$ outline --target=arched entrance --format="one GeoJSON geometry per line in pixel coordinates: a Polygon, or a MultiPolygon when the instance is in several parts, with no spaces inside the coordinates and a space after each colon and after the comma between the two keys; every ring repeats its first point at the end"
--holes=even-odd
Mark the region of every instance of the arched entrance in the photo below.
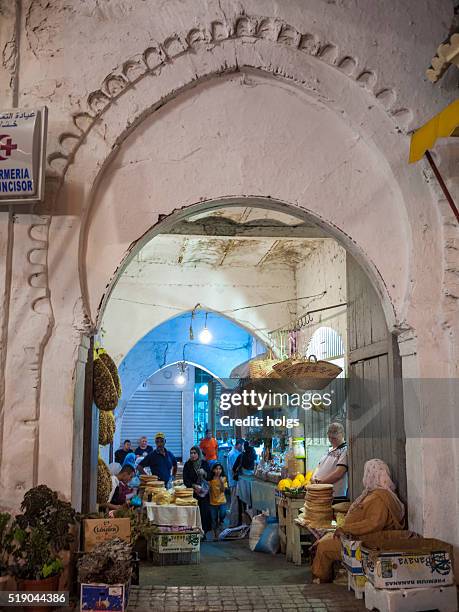
{"type": "MultiPolygon", "coordinates": [[[[328,243],[337,244],[320,226],[302,222],[303,218],[298,219],[295,209],[284,204],[268,202],[268,207],[247,207],[246,202],[233,201],[230,207],[223,201],[205,210],[201,207],[190,209],[188,219],[164,226],[168,220],[163,220],[152,232],[156,232],[156,236],[145,236],[132,250],[129,261],[125,262],[122,273],[119,273],[105,302],[100,321],[100,325],[118,335],[122,335],[121,324],[131,327],[130,320],[137,320],[137,316],[128,317],[128,310],[119,311],[120,320],[106,327],[107,316],[112,300],[130,300],[131,308],[137,303],[137,296],[142,295],[143,300],[140,306],[169,308],[182,307],[180,292],[182,288],[178,282],[182,277],[176,267],[168,267],[168,286],[164,289],[164,276],[155,265],[148,273],[156,287],[144,286],[140,291],[135,289],[132,279],[138,278],[135,273],[142,268],[146,269],[156,261],[158,250],[154,246],[155,241],[159,240],[161,252],[164,258],[162,265],[169,265],[168,249],[174,238],[179,237],[179,244],[171,256],[176,262],[175,251],[180,253],[179,259],[182,263],[186,256],[186,251],[183,247],[183,241],[188,240],[205,226],[205,238],[199,233],[200,255],[206,261],[209,257],[207,242],[223,238],[217,234],[222,224],[225,231],[232,227],[235,231],[232,237],[225,236],[225,245],[213,246],[212,255],[215,259],[214,249],[217,251],[217,259],[221,252],[227,253],[227,242],[239,243],[244,241],[244,232],[249,230],[263,233],[267,227],[272,234],[286,232],[290,237],[296,235],[303,250],[308,250],[307,242],[314,243],[316,250],[311,250],[318,263],[315,265],[317,277],[325,289],[325,293],[332,292],[332,285],[341,282],[344,288],[343,296],[347,294],[345,250],[340,246],[333,249],[328,243]],[[232,224],[228,221],[235,212],[243,219],[249,218],[248,222],[236,222],[232,224]],[[129,293],[122,293],[119,288],[123,281],[123,276],[127,278],[129,293]],[[242,203],[247,210],[241,212],[236,210],[242,203]],[[331,273],[335,265],[338,273],[333,277],[331,273]],[[169,294],[169,303],[162,298],[169,294]],[[179,231],[190,233],[184,236],[179,231]],[[174,294],[169,288],[175,287],[174,294]],[[307,235],[300,238],[302,232],[307,235]],[[339,258],[339,267],[335,262],[339,258]],[[278,218],[280,214],[282,221],[278,218]]],[[[286,294],[280,292],[272,296],[272,301],[281,303],[283,298],[288,302],[307,297],[311,298],[321,294],[312,292],[313,280],[309,286],[304,280],[302,293],[289,298],[286,294]]],[[[375,290],[364,273],[357,267],[376,301],[372,309],[379,308],[378,313],[383,318],[385,334],[389,335],[382,308],[375,290]]],[[[379,453],[380,457],[393,464],[392,469],[399,464],[404,472],[404,455],[394,457],[389,448],[387,453],[379,453]]],[[[210,273],[199,270],[194,280],[188,278],[187,292],[193,294],[192,301],[198,299],[193,295],[194,285],[200,277],[205,277],[208,285],[210,273]]],[[[249,261],[248,250],[252,251],[256,240],[261,240],[260,235],[250,237],[250,246],[245,251],[245,259],[249,261]]],[[[182,334],[188,342],[188,328],[190,313],[184,315],[185,326],[182,334]]],[[[359,467],[360,472],[364,461],[372,456],[364,453],[359,453],[356,462],[360,462],[359,467]]],[[[212,312],[218,309],[210,302],[208,294],[203,294],[203,302],[212,306],[212,312]]],[[[176,355],[171,348],[164,347],[163,355],[170,354],[174,360],[176,355]]],[[[314,263],[308,270],[304,269],[302,275],[313,275],[314,263]]],[[[296,253],[291,247],[286,256],[294,260],[296,253]]],[[[240,292],[240,286],[232,285],[235,292],[240,292]]],[[[154,354],[155,350],[150,346],[148,350],[149,355],[154,354]]],[[[203,321],[196,323],[198,330],[202,327],[203,321]]],[[[187,256],[193,261],[194,250],[187,256]]],[[[273,276],[273,269],[268,265],[268,271],[273,276]]],[[[367,431],[368,436],[374,435],[375,431],[367,431]]],[[[359,295],[364,295],[362,283],[359,295]]],[[[266,262],[267,258],[263,253],[262,260],[266,262]]],[[[334,304],[341,309],[344,304],[334,304]]],[[[165,335],[172,340],[170,332],[165,335]]],[[[267,298],[259,298],[260,303],[267,298]]],[[[359,482],[354,493],[358,492],[359,482]]],[[[272,257],[272,248],[268,250],[272,257]]],[[[149,367],[147,358],[145,367],[149,367]]],[[[263,205],[263,198],[258,201],[263,205]]],[[[352,302],[358,295],[354,294],[352,302]]],[[[233,255],[236,248],[233,244],[233,255]]],[[[173,322],[172,318],[165,323],[173,322]]],[[[189,270],[187,276],[192,277],[189,270]]],[[[354,464],[350,467],[354,472],[354,464]]],[[[243,248],[240,243],[237,248],[243,248]]],[[[390,405],[385,408],[390,411],[390,405]]],[[[338,353],[342,350],[341,344],[338,353]]],[[[400,483],[402,489],[404,483],[400,483]]]]}
{"type": "MultiPolygon", "coordinates": [[[[170,37],[158,48],[145,45],[145,55],[125,60],[118,73],[108,75],[101,90],[88,96],[88,109],[75,114],[73,133],[66,132],[60,139],[64,150],[50,155],[50,164],[66,178],[56,205],[82,216],[79,240],[75,240],[78,218],[69,229],[54,221],[50,229],[49,268],[59,271],[63,244],[70,252],[66,273],[79,274],[81,288],[61,282],[59,272],[49,280],[57,319],[65,321],[75,336],[96,329],[100,304],[105,301],[119,265],[127,261],[136,243],[161,221],[178,221],[193,206],[202,211],[226,199],[253,201],[264,197],[267,207],[289,206],[339,237],[370,277],[382,302],[390,330],[401,333],[407,370],[415,374],[442,372],[443,360],[432,358],[430,338],[435,329],[443,340],[437,344],[439,357],[447,340],[438,319],[424,304],[441,300],[441,277],[423,274],[426,269],[441,268],[440,229],[429,191],[416,170],[404,169],[400,131],[411,112],[396,106],[397,94],[370,69],[358,69],[358,62],[335,45],[322,43],[316,35],[275,19],[243,16],[228,24],[221,23],[193,28],[184,38],[170,37]],[[71,314],[61,306],[65,299],[77,304],[71,314]],[[419,221],[419,202],[425,202],[423,225],[419,221]],[[426,242],[422,231],[427,225],[433,239],[426,242]],[[215,46],[209,54],[208,36],[215,46]]],[[[75,363],[75,342],[66,345],[52,336],[46,347],[47,356],[59,354],[67,363],[75,363]]],[[[433,515],[423,507],[423,491],[413,487],[414,526],[422,531],[425,518],[433,515]]],[[[43,372],[43,422],[53,419],[50,399],[54,383],[51,373],[43,372]]],[[[422,469],[414,446],[408,466],[410,482],[420,482],[422,469]]],[[[71,445],[74,421],[71,413],[66,415],[62,445],[71,445]]],[[[42,469],[46,470],[48,452],[42,443],[42,469]]],[[[425,445],[426,463],[433,449],[425,445]]]]}

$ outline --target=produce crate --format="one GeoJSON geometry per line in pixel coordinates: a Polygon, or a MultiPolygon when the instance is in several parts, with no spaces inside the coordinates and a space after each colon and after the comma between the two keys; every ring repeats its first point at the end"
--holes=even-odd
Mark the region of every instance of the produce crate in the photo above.
{"type": "Polygon", "coordinates": [[[164,553],[160,553],[153,550],[150,554],[150,558],[153,564],[158,566],[181,565],[185,565],[200,564],[200,551],[196,552],[180,552],[172,553],[168,552],[164,553]]]}
{"type": "Polygon", "coordinates": [[[446,586],[454,584],[453,562],[453,550],[451,545],[436,539],[422,538],[403,539],[398,537],[389,538],[386,531],[380,534],[374,534],[364,537],[361,545],[362,563],[365,574],[370,582],[378,589],[409,589],[419,587],[432,587],[446,586]]]}
{"type": "Polygon", "coordinates": [[[200,530],[190,530],[183,532],[171,532],[151,534],[148,541],[148,549],[150,557],[153,563],[159,565],[199,564],[200,560],[200,530]]]}

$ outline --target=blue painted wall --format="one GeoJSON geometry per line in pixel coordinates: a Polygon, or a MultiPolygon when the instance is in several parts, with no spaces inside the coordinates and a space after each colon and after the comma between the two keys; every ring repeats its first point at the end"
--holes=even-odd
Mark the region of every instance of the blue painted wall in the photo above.
{"type": "Polygon", "coordinates": [[[149,332],[131,349],[120,364],[119,369],[123,392],[116,413],[117,417],[122,414],[127,403],[141,383],[161,368],[179,361],[191,362],[209,371],[216,377],[228,378],[233,368],[252,357],[254,346],[257,354],[265,351],[263,344],[255,339],[253,335],[232,321],[216,313],[207,313],[207,327],[213,336],[210,344],[204,344],[199,341],[199,333],[204,328],[205,312],[198,311],[193,318],[193,326],[194,340],[189,340],[189,330],[191,318],[190,311],[170,319],[149,332]]]}

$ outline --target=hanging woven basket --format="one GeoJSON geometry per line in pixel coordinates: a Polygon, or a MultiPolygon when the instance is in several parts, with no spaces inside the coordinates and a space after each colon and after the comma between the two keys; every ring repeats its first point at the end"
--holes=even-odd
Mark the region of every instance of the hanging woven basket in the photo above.
{"type": "Polygon", "coordinates": [[[274,365],[280,363],[280,359],[265,358],[263,359],[254,359],[249,362],[249,370],[250,378],[252,379],[269,378],[273,370],[274,365]]]}
{"type": "Polygon", "coordinates": [[[342,368],[332,363],[322,360],[317,360],[316,356],[312,355],[308,358],[291,357],[279,363],[273,365],[273,371],[282,377],[299,383],[302,388],[315,389],[323,389],[342,372],[342,368]]]}

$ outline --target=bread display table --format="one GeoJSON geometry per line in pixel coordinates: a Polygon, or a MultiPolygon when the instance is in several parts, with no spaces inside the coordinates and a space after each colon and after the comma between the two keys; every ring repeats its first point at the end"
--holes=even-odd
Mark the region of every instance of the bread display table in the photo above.
{"type": "Polygon", "coordinates": [[[158,525],[169,525],[184,526],[201,529],[202,528],[199,507],[197,506],[177,506],[172,504],[164,505],[157,505],[152,502],[144,502],[144,506],[146,509],[148,518],[151,523],[158,525]]]}

